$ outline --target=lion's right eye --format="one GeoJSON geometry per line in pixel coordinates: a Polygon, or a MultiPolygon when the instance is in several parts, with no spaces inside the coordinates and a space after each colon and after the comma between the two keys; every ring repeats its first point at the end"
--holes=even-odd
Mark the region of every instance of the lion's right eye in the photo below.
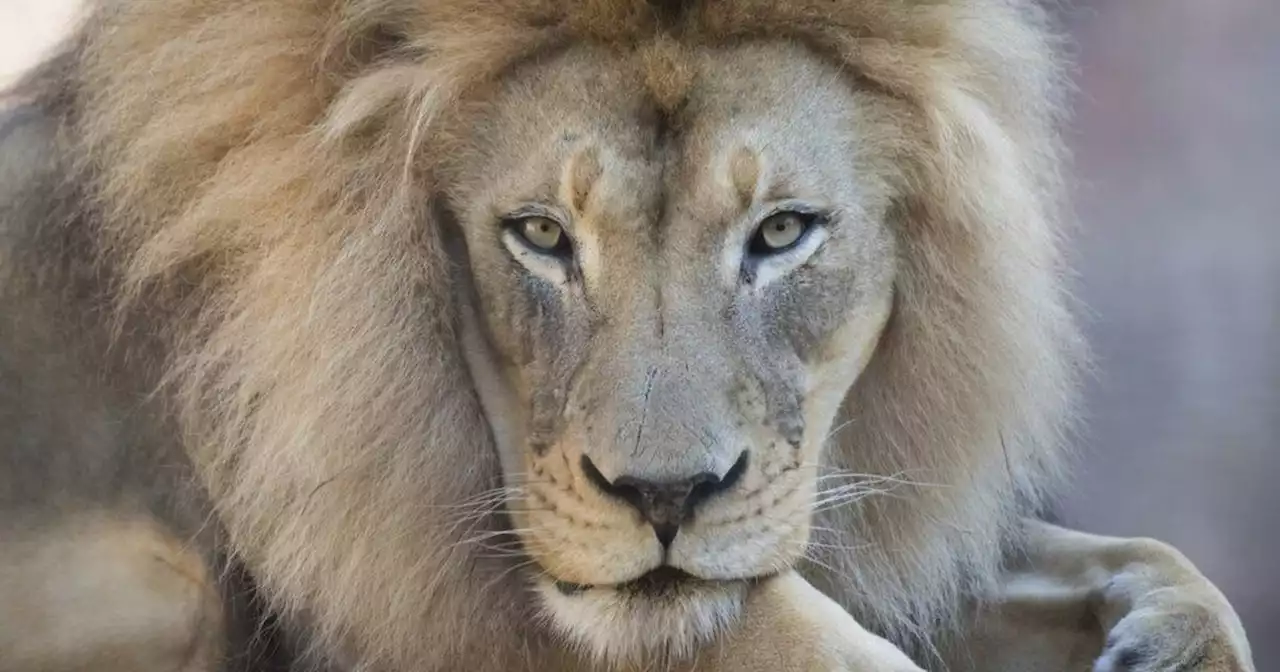
{"type": "Polygon", "coordinates": [[[548,217],[536,216],[531,216],[519,219],[511,223],[512,230],[520,238],[522,242],[534,251],[545,254],[557,256],[568,256],[572,250],[569,238],[561,225],[548,217]]]}
{"type": "Polygon", "coordinates": [[[811,230],[819,218],[814,214],[785,211],[774,214],[767,218],[760,224],[749,243],[749,249],[752,254],[763,256],[781,253],[796,247],[811,230]]]}

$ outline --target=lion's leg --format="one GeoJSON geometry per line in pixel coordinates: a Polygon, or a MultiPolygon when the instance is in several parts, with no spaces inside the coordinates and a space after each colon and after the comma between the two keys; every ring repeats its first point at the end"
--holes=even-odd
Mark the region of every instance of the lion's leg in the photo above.
{"type": "Polygon", "coordinates": [[[53,526],[3,532],[0,544],[0,669],[11,672],[202,672],[218,669],[223,643],[222,604],[203,558],[150,520],[95,515],[53,526]]]}
{"type": "Polygon", "coordinates": [[[1006,576],[991,608],[978,619],[969,638],[968,664],[979,670],[1079,670],[1111,671],[1250,672],[1254,670],[1247,638],[1236,613],[1219,590],[1173,547],[1153,540],[1106,537],[1070,530],[1030,520],[1027,558],[1006,576]]]}
{"type": "Polygon", "coordinates": [[[755,586],[747,600],[742,620],[723,640],[699,657],[694,669],[703,672],[918,672],[919,668],[893,644],[863,628],[849,613],[795,572],[788,572],[755,586]]]}

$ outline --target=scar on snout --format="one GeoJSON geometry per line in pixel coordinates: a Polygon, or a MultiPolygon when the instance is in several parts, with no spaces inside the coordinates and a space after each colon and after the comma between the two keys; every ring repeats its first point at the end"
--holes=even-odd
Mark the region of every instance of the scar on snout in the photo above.
{"type": "Polygon", "coordinates": [[[603,172],[597,149],[593,147],[586,147],[571,156],[566,166],[562,181],[562,200],[570,205],[575,215],[582,216],[593,187],[603,172]]]}
{"type": "Polygon", "coordinates": [[[740,147],[730,159],[729,166],[730,181],[743,207],[749,206],[754,201],[760,175],[760,167],[757,155],[747,147],[740,147]]]}

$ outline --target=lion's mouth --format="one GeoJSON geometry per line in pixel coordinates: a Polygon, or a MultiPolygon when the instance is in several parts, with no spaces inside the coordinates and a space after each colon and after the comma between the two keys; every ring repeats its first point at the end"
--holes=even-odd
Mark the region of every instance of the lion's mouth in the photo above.
{"type": "Polygon", "coordinates": [[[775,575],[776,571],[748,577],[729,579],[706,579],[669,565],[662,565],[636,578],[620,583],[600,585],[581,584],[558,580],[553,584],[562,595],[569,596],[579,595],[592,590],[606,590],[635,597],[650,598],[659,598],[679,594],[700,588],[742,583],[753,584],[775,575]]]}
{"type": "Polygon", "coordinates": [[[602,588],[644,597],[660,597],[697,584],[718,583],[718,581],[702,579],[676,567],[662,565],[636,578],[622,583],[598,586],[561,581],[554,582],[558,591],[567,596],[573,596],[593,589],[602,588]]]}

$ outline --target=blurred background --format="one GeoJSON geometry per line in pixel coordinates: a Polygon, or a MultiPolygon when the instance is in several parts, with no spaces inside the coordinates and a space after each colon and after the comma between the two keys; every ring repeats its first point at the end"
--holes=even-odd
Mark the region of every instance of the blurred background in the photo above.
{"type": "Polygon", "coordinates": [[[1080,297],[1087,306],[1086,326],[1097,360],[1097,374],[1088,392],[1082,466],[1065,506],[1065,523],[1094,532],[1160,538],[1180,548],[1225,592],[1245,621],[1259,670],[1280,669],[1280,387],[1280,0],[1067,0],[1063,12],[1075,43],[1078,88],[1070,143],[1075,151],[1076,206],[1081,225],[1074,238],[1080,297]]]}
{"type": "MultiPolygon", "coordinates": [[[[1081,299],[1088,308],[1086,326],[1097,357],[1098,372],[1089,389],[1081,468],[1064,507],[1066,522],[1086,530],[1117,535],[1158,537],[1177,546],[1226,592],[1246,623],[1259,669],[1268,670],[1280,656],[1280,356],[1280,0],[1062,0],[1059,9],[1075,43],[1078,88],[1070,140],[1076,155],[1076,206],[1082,226],[1072,235],[1081,299]]],[[[61,34],[75,9],[75,0],[0,0],[0,86],[13,77],[61,34]]]]}

